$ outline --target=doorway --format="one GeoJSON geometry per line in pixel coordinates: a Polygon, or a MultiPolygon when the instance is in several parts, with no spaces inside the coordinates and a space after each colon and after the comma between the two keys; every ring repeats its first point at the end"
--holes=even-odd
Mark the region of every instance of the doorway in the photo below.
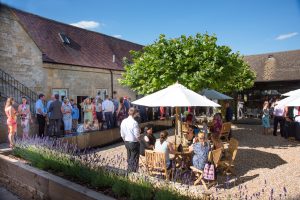
{"type": "Polygon", "coordinates": [[[83,112],[83,106],[82,108],[81,104],[84,100],[85,99],[89,96],[77,96],[77,106],[79,110],[79,118],[78,122],[81,123],[83,123],[83,115],[84,117],[83,112]]]}

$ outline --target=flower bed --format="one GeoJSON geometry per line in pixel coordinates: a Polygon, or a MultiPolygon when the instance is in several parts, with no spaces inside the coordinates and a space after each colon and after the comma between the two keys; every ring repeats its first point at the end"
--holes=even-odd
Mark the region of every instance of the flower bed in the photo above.
{"type": "Polygon", "coordinates": [[[125,174],[123,170],[107,168],[100,163],[104,164],[102,160],[98,157],[93,157],[89,158],[83,155],[81,156],[77,150],[76,147],[61,143],[54,140],[33,138],[29,140],[17,143],[16,147],[13,151],[13,155],[27,160],[31,165],[40,169],[53,172],[53,173],[62,175],[70,180],[75,181],[87,186],[105,193],[119,199],[135,199],[139,200],[144,199],[162,199],[166,200],[171,199],[191,199],[191,197],[182,196],[169,188],[160,188],[154,187],[146,178],[139,178],[131,179],[125,174]],[[98,166],[94,164],[98,162],[98,166]]]}

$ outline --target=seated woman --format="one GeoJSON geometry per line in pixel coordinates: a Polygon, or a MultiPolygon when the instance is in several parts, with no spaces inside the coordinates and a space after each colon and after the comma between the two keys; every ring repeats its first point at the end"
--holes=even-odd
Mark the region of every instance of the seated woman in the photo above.
{"type": "Polygon", "coordinates": [[[92,130],[92,122],[87,119],[85,121],[84,119],[84,124],[80,124],[77,129],[76,132],[78,133],[82,133],[87,132],[92,130]]]}
{"type": "Polygon", "coordinates": [[[142,135],[140,143],[140,155],[145,156],[145,149],[152,150],[154,149],[154,147],[156,140],[155,136],[153,134],[153,126],[151,125],[149,125],[144,128],[144,133],[145,131],[144,135],[142,135]]]}
{"type": "Polygon", "coordinates": [[[213,125],[210,129],[210,130],[213,136],[214,135],[215,137],[219,137],[221,132],[222,126],[222,118],[220,113],[216,113],[213,118],[213,125]]]}
{"type": "Polygon", "coordinates": [[[189,147],[189,151],[194,153],[192,160],[193,162],[193,166],[200,170],[203,170],[206,163],[207,163],[208,159],[208,155],[210,150],[210,146],[208,142],[206,142],[204,133],[200,133],[199,132],[198,137],[195,143],[189,147]]]}
{"type": "Polygon", "coordinates": [[[184,136],[187,141],[187,145],[189,146],[193,144],[194,142],[195,135],[194,130],[192,127],[189,127],[187,133],[184,133],[184,136]]]}
{"type": "Polygon", "coordinates": [[[165,153],[167,168],[170,169],[171,167],[171,163],[169,155],[169,153],[174,153],[173,144],[167,141],[168,133],[167,131],[164,131],[160,133],[160,140],[155,142],[155,146],[154,150],[157,152],[160,152],[165,153]]]}

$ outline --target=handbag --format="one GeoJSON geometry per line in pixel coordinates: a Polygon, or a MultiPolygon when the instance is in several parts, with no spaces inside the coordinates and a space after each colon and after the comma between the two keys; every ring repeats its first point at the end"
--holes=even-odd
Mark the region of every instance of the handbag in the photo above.
{"type": "Polygon", "coordinates": [[[207,180],[212,180],[210,181],[216,180],[216,173],[214,164],[210,163],[206,163],[204,167],[203,174],[203,178],[207,180]]]}

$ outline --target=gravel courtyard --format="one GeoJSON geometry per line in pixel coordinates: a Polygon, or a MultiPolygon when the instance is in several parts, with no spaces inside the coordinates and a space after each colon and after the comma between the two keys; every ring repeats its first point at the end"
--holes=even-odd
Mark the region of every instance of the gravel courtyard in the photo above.
{"type": "MultiPolygon", "coordinates": [[[[293,141],[284,139],[280,136],[266,135],[261,134],[262,131],[260,126],[256,125],[238,125],[233,127],[233,137],[239,140],[239,148],[235,163],[235,176],[218,176],[218,184],[207,192],[215,198],[222,199],[270,199],[272,196],[272,199],[300,199],[300,142],[293,141]]],[[[126,166],[125,158],[126,154],[126,149],[122,142],[106,147],[95,150],[102,156],[112,159],[118,158],[120,162],[123,162],[122,166],[126,166]]],[[[200,184],[197,186],[188,186],[188,187],[192,193],[207,193],[200,184]]],[[[172,141],[175,136],[171,136],[168,140],[172,141]]]]}

